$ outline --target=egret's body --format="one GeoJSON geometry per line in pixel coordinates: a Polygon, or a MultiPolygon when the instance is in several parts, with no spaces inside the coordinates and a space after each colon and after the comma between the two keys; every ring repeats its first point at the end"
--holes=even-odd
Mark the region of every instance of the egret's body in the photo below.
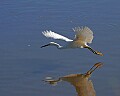
{"type": "Polygon", "coordinates": [[[73,27],[73,30],[76,34],[74,40],[68,38],[63,36],[51,31],[46,31],[42,32],[44,36],[48,37],[49,38],[57,39],[66,41],[68,43],[64,46],[62,46],[55,42],[50,42],[50,43],[43,46],[40,48],[44,47],[49,46],[55,46],[59,49],[75,48],[87,48],[95,54],[100,55],[102,56],[103,54],[99,52],[94,50],[89,46],[88,47],[87,43],[92,43],[93,37],[93,32],[87,27],[82,28],[84,27],[80,28],[81,27],[75,27],[74,29],[73,27]]]}

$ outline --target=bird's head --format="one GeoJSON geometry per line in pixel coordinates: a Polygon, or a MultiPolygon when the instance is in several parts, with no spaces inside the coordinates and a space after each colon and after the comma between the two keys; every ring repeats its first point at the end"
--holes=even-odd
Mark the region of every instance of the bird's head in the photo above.
{"type": "Polygon", "coordinates": [[[53,42],[49,42],[51,43],[41,46],[41,48],[49,46],[55,46],[59,49],[63,47],[61,46],[57,43],[53,42]]]}
{"type": "Polygon", "coordinates": [[[59,49],[63,47],[57,43],[53,42],[50,42],[49,45],[54,46],[55,46],[59,49]]]}
{"type": "Polygon", "coordinates": [[[48,43],[51,45],[57,45],[57,43],[53,42],[48,43]]]}
{"type": "Polygon", "coordinates": [[[58,44],[54,42],[49,42],[51,43],[41,46],[41,48],[49,46],[58,46],[58,44]]]}

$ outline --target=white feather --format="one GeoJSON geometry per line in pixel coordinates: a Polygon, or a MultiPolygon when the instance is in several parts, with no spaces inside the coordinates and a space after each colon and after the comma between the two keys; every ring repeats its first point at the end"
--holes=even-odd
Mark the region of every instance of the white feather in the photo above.
{"type": "Polygon", "coordinates": [[[61,35],[51,31],[45,30],[47,31],[44,31],[42,32],[44,36],[48,37],[49,38],[57,39],[67,41],[74,41],[70,39],[61,35]]]}
{"type": "Polygon", "coordinates": [[[75,39],[78,40],[88,43],[92,43],[93,37],[93,32],[89,29],[91,28],[85,27],[80,27],[82,28],[78,27],[73,28],[73,31],[76,32],[75,39]]]}
{"type": "Polygon", "coordinates": [[[68,39],[68,38],[58,34],[54,32],[50,31],[47,30],[42,32],[44,36],[48,37],[49,38],[57,39],[66,41],[68,43],[64,46],[62,46],[55,42],[51,42],[48,44],[41,46],[41,48],[48,46],[55,46],[59,49],[75,48],[87,48],[95,54],[102,56],[103,56],[103,54],[99,52],[94,50],[89,46],[88,47],[87,43],[92,43],[93,37],[93,32],[89,29],[91,28],[85,27],[80,27],[82,28],[78,27],[74,27],[76,28],[73,28],[73,31],[76,33],[75,38],[74,40],[68,39]]]}

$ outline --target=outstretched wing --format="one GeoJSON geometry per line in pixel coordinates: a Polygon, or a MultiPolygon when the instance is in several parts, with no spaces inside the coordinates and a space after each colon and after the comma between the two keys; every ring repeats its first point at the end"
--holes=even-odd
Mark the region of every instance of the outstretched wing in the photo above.
{"type": "Polygon", "coordinates": [[[80,27],[82,28],[78,27],[76,27],[72,29],[74,30],[72,31],[76,32],[75,39],[75,40],[79,40],[87,43],[92,43],[93,37],[93,32],[89,29],[91,28],[85,27],[80,27]]]}
{"type": "Polygon", "coordinates": [[[47,31],[44,31],[42,32],[44,36],[48,37],[49,38],[57,39],[67,41],[74,41],[70,39],[68,39],[68,38],[63,36],[51,31],[45,30],[47,31]]]}

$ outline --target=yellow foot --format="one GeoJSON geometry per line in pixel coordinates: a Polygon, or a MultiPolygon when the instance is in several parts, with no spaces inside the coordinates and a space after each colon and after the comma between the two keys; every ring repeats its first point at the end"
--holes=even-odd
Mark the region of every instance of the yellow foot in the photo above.
{"type": "Polygon", "coordinates": [[[96,54],[102,56],[104,55],[100,52],[96,51],[96,54]]]}

